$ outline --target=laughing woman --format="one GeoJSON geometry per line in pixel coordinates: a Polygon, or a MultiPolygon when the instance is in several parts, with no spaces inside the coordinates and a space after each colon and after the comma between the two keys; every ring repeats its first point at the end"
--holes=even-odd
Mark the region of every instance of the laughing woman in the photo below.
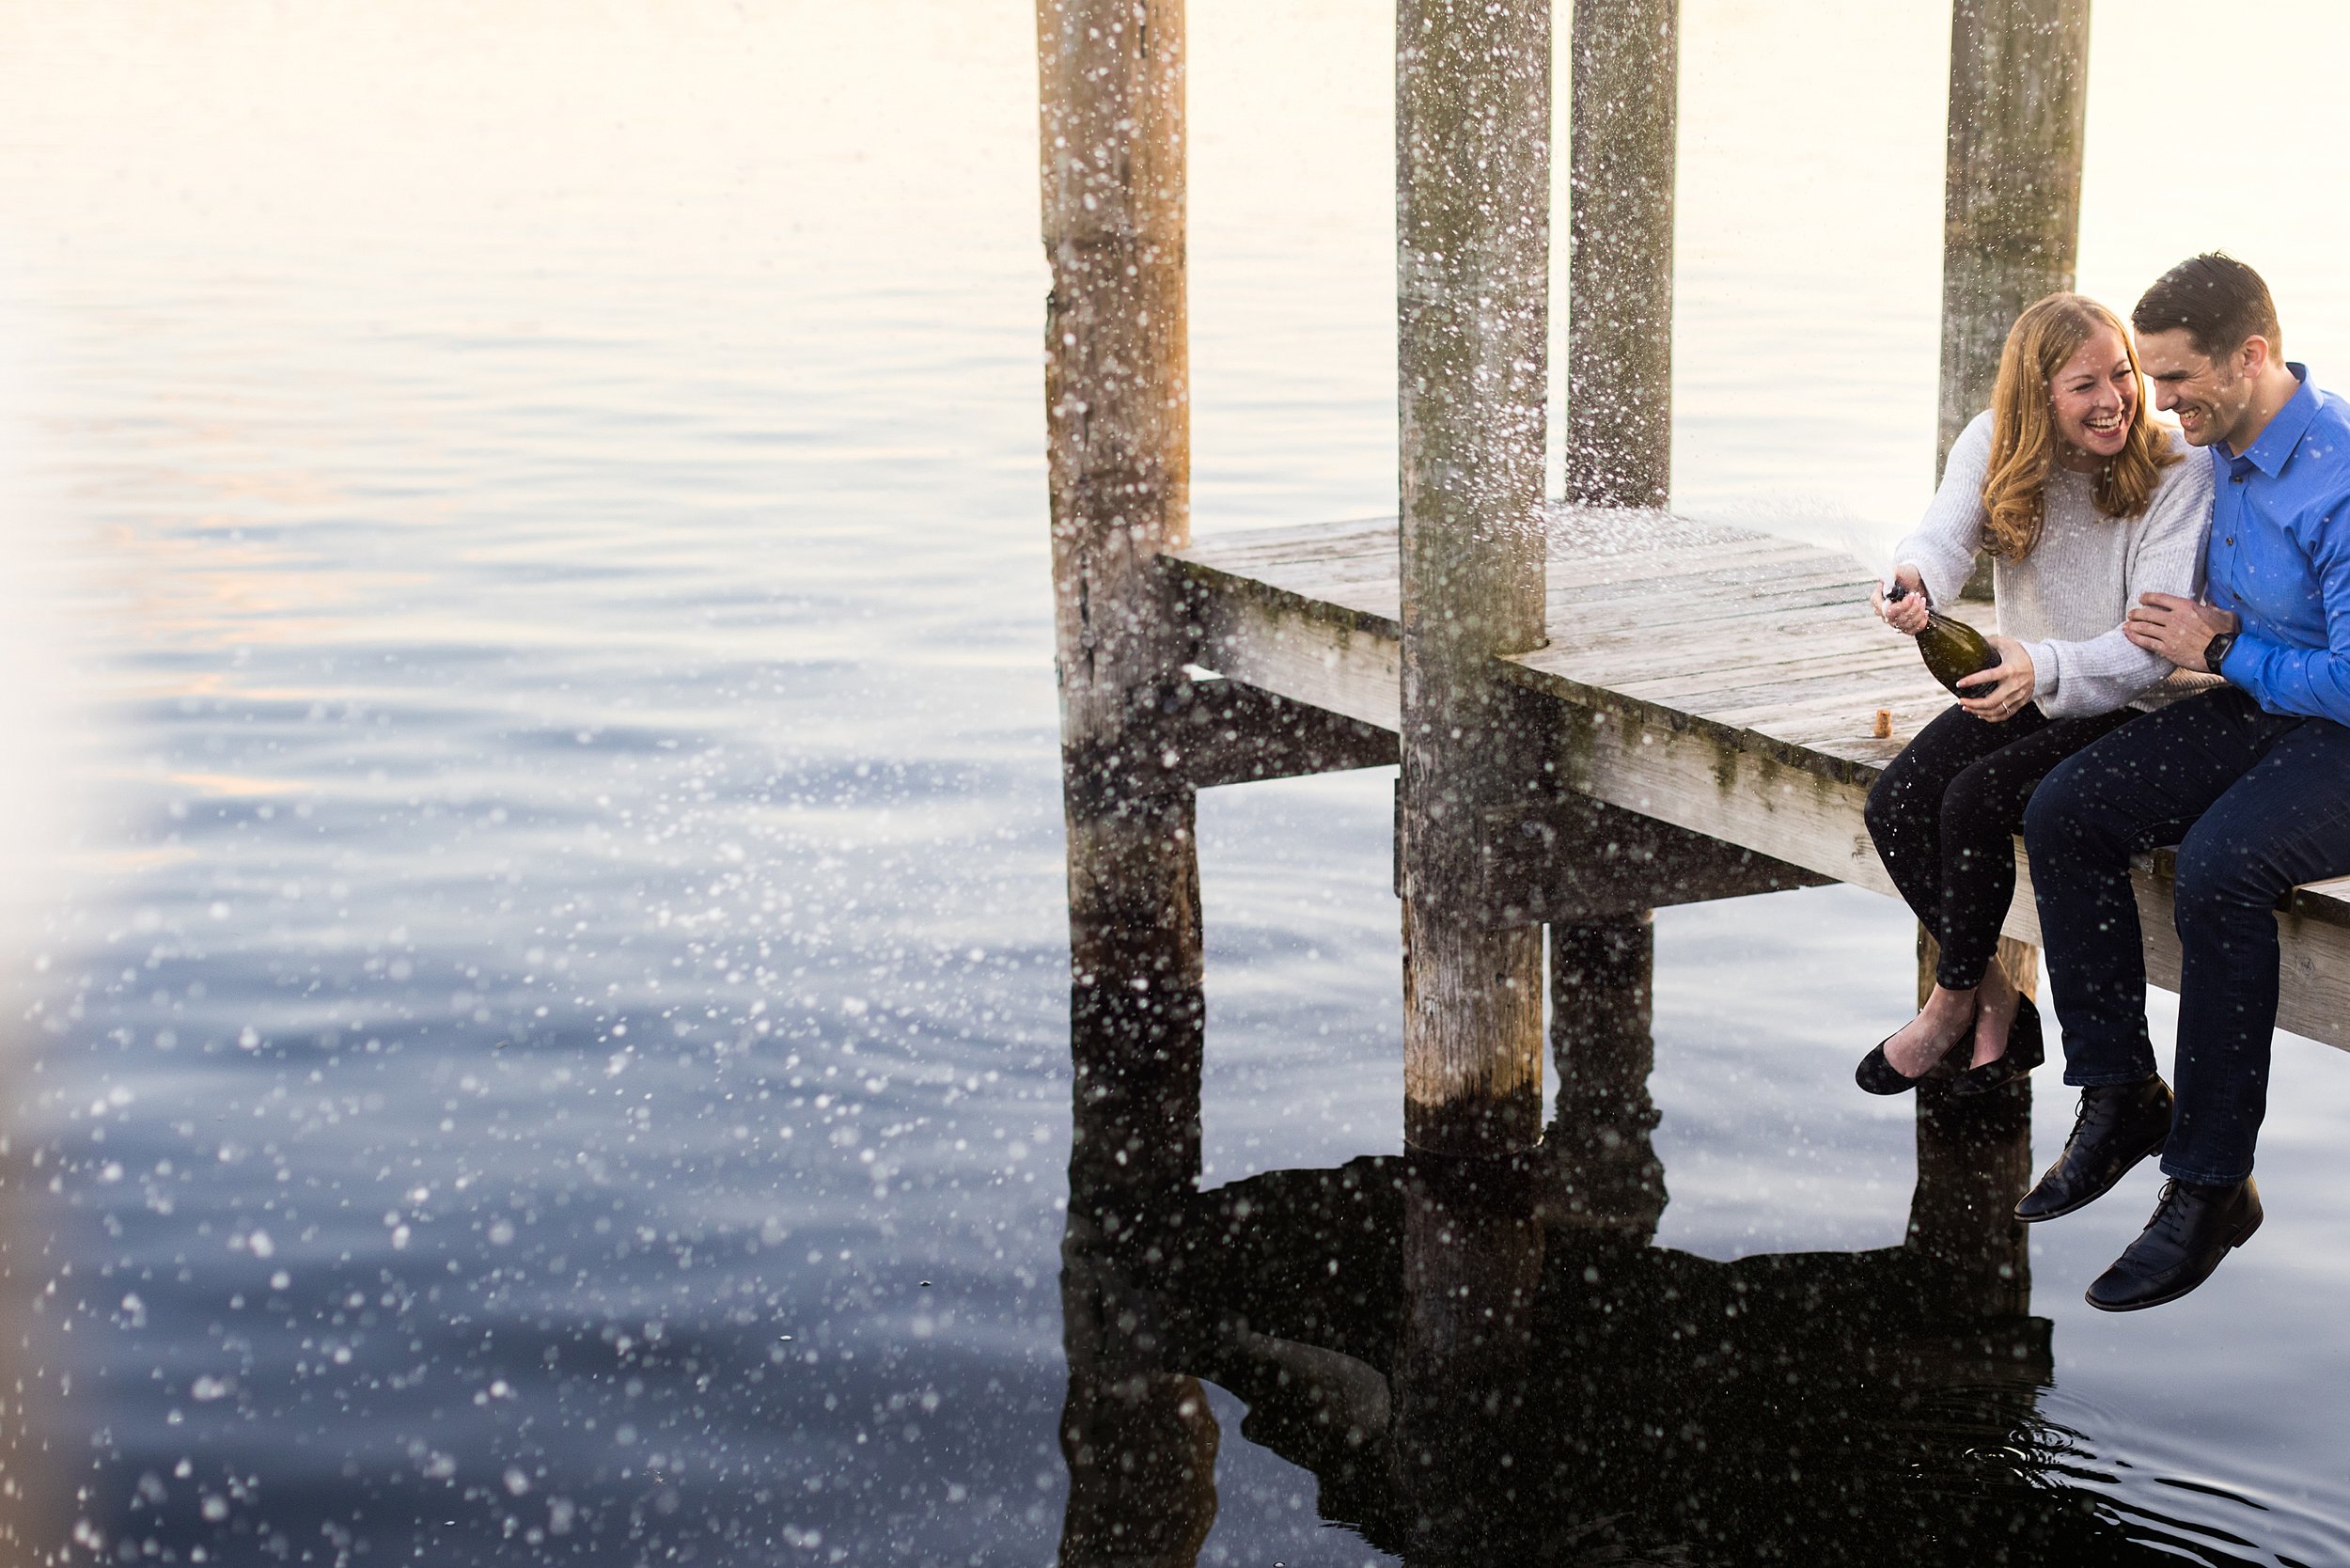
{"type": "Polygon", "coordinates": [[[1928,604],[1954,603],[1980,550],[1993,556],[1999,663],[1919,733],[1878,779],[1866,803],[1869,833],[1902,895],[1940,946],[1935,988],[1919,1015],[1863,1058],[1856,1075],[1862,1089],[1885,1095],[1907,1090],[1947,1057],[1969,1062],[1957,1091],[1986,1092],[2044,1060],[2039,1014],[1994,958],[2014,886],[2013,844],[2030,793],[2052,766],[2157,701],[2172,666],[2128,641],[2120,627],[2145,591],[2195,595],[2212,500],[2210,464],[2182,462],[2183,444],[2148,416],[2136,355],[2121,320],[2098,302],[2061,292],[2037,301],[2018,317],[2004,345],[1991,408],[1969,424],[1952,446],[1939,491],[1919,525],[1895,551],[1895,576],[1908,593],[1873,600],[1879,617],[1913,637],[1925,626],[1928,604]]]}

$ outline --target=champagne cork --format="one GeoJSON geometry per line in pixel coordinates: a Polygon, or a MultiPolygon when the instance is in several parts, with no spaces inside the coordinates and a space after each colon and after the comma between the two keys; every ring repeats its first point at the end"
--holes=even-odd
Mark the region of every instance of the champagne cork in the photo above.
{"type": "Polygon", "coordinates": [[[1872,733],[1873,738],[1881,739],[1891,738],[1891,715],[1889,710],[1881,708],[1875,711],[1873,719],[1872,733]]]}

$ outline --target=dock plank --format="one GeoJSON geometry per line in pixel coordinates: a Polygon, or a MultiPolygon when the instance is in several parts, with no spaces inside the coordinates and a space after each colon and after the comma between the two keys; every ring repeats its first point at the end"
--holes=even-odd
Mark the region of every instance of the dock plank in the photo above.
{"type": "MultiPolygon", "coordinates": [[[[1559,706],[1557,766],[1564,781],[1592,799],[1889,896],[1894,891],[1868,839],[1859,813],[1869,786],[1916,730],[1950,703],[1905,642],[1884,629],[1866,609],[1872,573],[1836,552],[1731,525],[1645,513],[1558,510],[1548,539],[1548,646],[1507,661],[1509,682],[1559,706]],[[1888,711],[1891,737],[1872,735],[1877,710],[1888,711]]],[[[1401,625],[1396,523],[1376,519],[1212,536],[1167,558],[1200,631],[1198,664],[1273,694],[1392,730],[1400,723],[1401,625]]],[[[2281,1027],[2350,1049],[2350,877],[2298,888],[2278,915],[2285,951],[2281,1027]]],[[[2171,855],[2164,850],[2143,859],[2134,874],[2154,983],[2176,987],[2179,952],[2170,921],[2171,855]]],[[[2028,942],[2039,940],[2027,861],[2018,846],[2020,886],[2006,932],[2028,942]]],[[[1959,614],[1987,631],[1994,625],[1989,606],[1960,605],[1959,614]]]]}

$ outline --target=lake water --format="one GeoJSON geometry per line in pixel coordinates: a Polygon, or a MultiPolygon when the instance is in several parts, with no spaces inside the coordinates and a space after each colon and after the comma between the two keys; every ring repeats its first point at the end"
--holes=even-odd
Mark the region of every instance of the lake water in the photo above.
{"type": "MultiPolygon", "coordinates": [[[[339,7],[34,0],[0,11],[0,317],[18,720],[10,853],[66,880],[18,885],[7,1287],[7,1530],[117,1560],[177,1562],[1042,1562],[1057,1554],[1069,1507],[1062,1277],[1073,1079],[1044,517],[1032,11],[1010,2],[372,0],[339,7]]],[[[1931,482],[1946,12],[1936,6],[1685,4],[1675,503],[1824,542],[1883,545],[1931,482]]],[[[2054,1505],[2111,1550],[2277,1564],[2350,1560],[2350,1346],[2336,1326],[2350,1261],[2350,1062],[2286,1038],[2261,1164],[2267,1228],[2186,1302],[2108,1319],[2078,1293],[2142,1222],[2155,1180],[2032,1237],[2030,1450],[1900,1549],[1992,1561],[2005,1522],[2054,1505]]],[[[1375,5],[1190,5],[1197,532],[1372,513],[1394,505],[1390,12],[1375,5]]],[[[1655,1146],[1670,1188],[1653,1247],[1610,1278],[1742,1294],[1783,1254],[1857,1253],[1901,1242],[1915,1168],[1911,1110],[1857,1095],[1849,1064],[1904,1014],[1914,974],[1906,916],[1866,892],[1823,889],[1661,913],[1655,941],[1655,1146]]],[[[1389,773],[1213,792],[1199,808],[1208,941],[1203,1181],[1229,1196],[1345,1168],[1379,1191],[1402,1141],[1397,910],[1388,889],[1389,773]]],[[[2264,7],[2257,86],[2215,71],[2208,10],[2153,0],[2099,13],[2080,281],[2118,305],[2181,255],[2221,244],[2267,273],[2295,357],[2350,385],[2342,152],[2326,114],[2350,14],[2312,3],[2264,7]]],[[[1205,1391],[1221,1436],[1200,1561],[1358,1564],[1412,1551],[1275,1419],[1278,1398],[1232,1375],[1205,1391]]],[[[1815,1356],[1796,1428],[1717,1411],[1711,1432],[1795,1435],[1875,1477],[1886,1435],[1940,1418],[1862,1408],[1804,1314],[1760,1320],[1815,1356]]],[[[1670,1364],[1552,1433],[1604,1473],[1731,1375],[1670,1364]]],[[[1720,1517],[1685,1546],[1559,1519],[1559,1560],[1747,1560],[1720,1517]]],[[[1753,1467],[1736,1529],[1835,1482],[1753,1467]]],[[[1818,1560],[1883,1560],[1857,1506],[1818,1560]]],[[[2071,1099],[2043,1074],[2036,1158],[2061,1141],[2071,1099]]],[[[1579,1319],[1538,1334],[1618,1373],[1579,1319]]],[[[1960,1377],[1961,1434],[2000,1401],[1960,1377]]]]}

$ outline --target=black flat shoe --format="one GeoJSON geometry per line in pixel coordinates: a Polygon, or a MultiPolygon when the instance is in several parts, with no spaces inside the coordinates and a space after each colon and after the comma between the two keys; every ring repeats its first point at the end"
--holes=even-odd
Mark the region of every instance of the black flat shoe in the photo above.
{"type": "Polygon", "coordinates": [[[2021,997],[2018,1012],[2011,1024],[2006,1050],[2001,1057],[1962,1072],[1951,1091],[1954,1097],[1971,1097],[1992,1092],[2044,1063],[2045,1057],[2041,1016],[2030,997],[2021,997]]]}
{"type": "Polygon", "coordinates": [[[2210,1186],[2173,1179],[2165,1185],[2155,1210],[2143,1232],[2085,1293],[2089,1305],[2108,1311],[2137,1310],[2176,1300],[2201,1285],[2233,1247],[2239,1247],[2259,1229],[2264,1216],[2255,1183],[2248,1177],[2242,1182],[2210,1186]]]}
{"type": "Polygon", "coordinates": [[[1919,1077],[1909,1077],[1891,1066],[1883,1047],[1893,1036],[1888,1036],[1862,1058],[1856,1068],[1855,1078],[1859,1088],[1872,1094],[1888,1096],[1910,1091],[1963,1047],[1970,1049],[1973,1036],[1971,1024],[1919,1077]]]}
{"type": "Polygon", "coordinates": [[[2061,1153],[2014,1208],[2016,1217],[2028,1223],[2052,1218],[2076,1211],[2111,1189],[2140,1160],[2163,1150],[2170,1128],[2173,1096],[2158,1074],[2134,1085],[2096,1086],[2084,1090],[2075,1126],[2061,1153]]]}

